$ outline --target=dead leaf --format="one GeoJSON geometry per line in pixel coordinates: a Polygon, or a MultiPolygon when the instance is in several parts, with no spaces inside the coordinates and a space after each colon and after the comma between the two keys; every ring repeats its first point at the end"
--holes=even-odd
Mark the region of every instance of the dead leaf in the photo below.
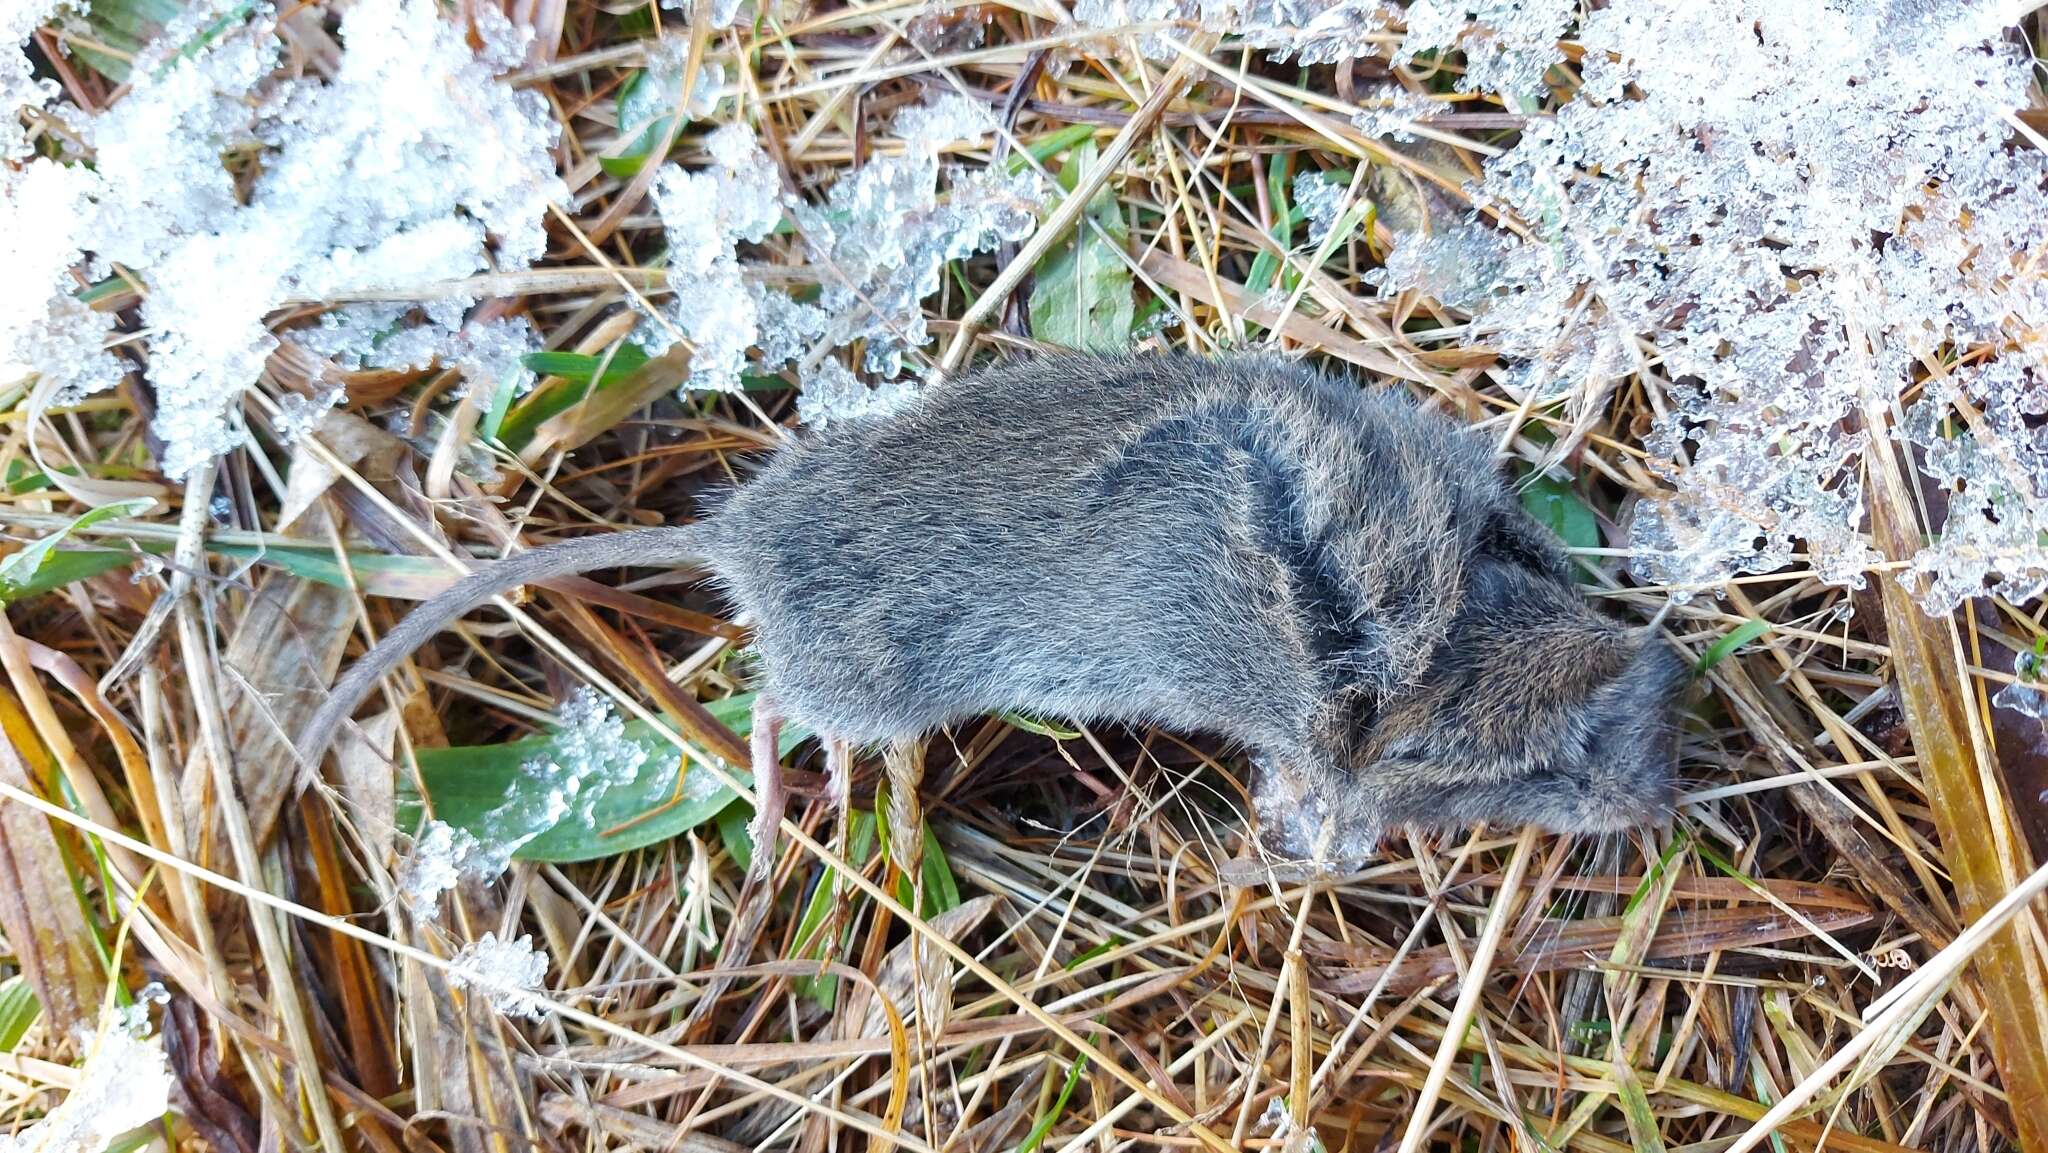
{"type": "MultiPolygon", "coordinates": [[[[408,451],[405,443],[366,420],[343,411],[330,411],[322,417],[312,433],[336,459],[369,477],[391,476],[396,463],[408,451]]],[[[324,459],[301,444],[294,449],[287,474],[287,489],[280,508],[276,531],[287,532],[339,478],[339,472],[324,459]]]]}
{"type": "MultiPolygon", "coordinates": [[[[221,663],[223,704],[231,749],[235,749],[235,774],[258,845],[268,843],[282,806],[301,781],[298,757],[286,734],[295,734],[327,696],[356,616],[351,596],[343,590],[277,573],[261,585],[236,626],[221,663]]],[[[200,842],[210,815],[202,806],[209,771],[203,745],[195,744],[184,770],[182,795],[186,798],[186,823],[195,844],[200,842]]]]}
{"type": "MultiPolygon", "coordinates": [[[[47,818],[25,806],[0,801],[0,933],[6,937],[56,1036],[69,1037],[76,1028],[94,1028],[106,990],[106,975],[97,958],[91,927],[74,894],[62,851],[47,818]]],[[[32,724],[12,692],[0,688],[0,781],[31,794],[44,795],[56,771],[53,759],[36,737],[32,724]]]]}

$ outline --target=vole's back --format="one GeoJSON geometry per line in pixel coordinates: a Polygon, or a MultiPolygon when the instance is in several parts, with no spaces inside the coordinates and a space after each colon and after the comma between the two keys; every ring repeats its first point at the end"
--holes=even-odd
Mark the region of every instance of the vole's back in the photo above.
{"type": "Polygon", "coordinates": [[[999,709],[1022,708],[1076,718],[1152,721],[1227,733],[1268,750],[1299,747],[1343,684],[1396,687],[1416,679],[1458,607],[1463,556],[1501,492],[1483,450],[1442,420],[1419,412],[1399,397],[1338,382],[1278,358],[1037,358],[930,389],[906,412],[838,425],[781,453],[710,517],[711,563],[755,623],[771,686],[793,719],[858,741],[882,740],[999,709]]]}

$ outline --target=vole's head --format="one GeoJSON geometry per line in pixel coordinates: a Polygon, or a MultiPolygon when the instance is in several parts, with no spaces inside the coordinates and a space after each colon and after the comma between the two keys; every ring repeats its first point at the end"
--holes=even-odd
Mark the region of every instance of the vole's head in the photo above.
{"type": "MultiPolygon", "coordinates": [[[[1335,759],[1351,769],[1308,779],[1302,809],[1335,816],[1337,857],[1354,856],[1387,828],[1465,825],[1480,821],[1509,825],[1533,824],[1552,831],[1605,833],[1661,821],[1672,804],[1677,756],[1678,703],[1689,676],[1685,662],[1647,629],[1626,627],[1590,606],[1549,535],[1516,509],[1504,509],[1466,557],[1463,593],[1445,639],[1414,686],[1358,711],[1335,759]]],[[[1307,856],[1298,834],[1285,847],[1307,856]]]]}

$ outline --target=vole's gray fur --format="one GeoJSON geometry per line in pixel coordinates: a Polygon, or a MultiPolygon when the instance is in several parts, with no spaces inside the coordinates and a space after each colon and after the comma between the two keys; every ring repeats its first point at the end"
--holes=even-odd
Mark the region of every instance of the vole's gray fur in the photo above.
{"type": "Polygon", "coordinates": [[[1058,357],[1010,363],[932,387],[894,414],[836,423],[781,450],[697,525],[623,532],[547,546],[490,564],[419,607],[346,674],[299,741],[313,763],[365,694],[412,649],[496,592],[598,567],[705,565],[754,625],[772,713],[755,726],[768,832],[779,814],[771,723],[786,716],[831,739],[828,749],[860,744],[918,736],[955,721],[1000,710],[1220,733],[1257,754],[1268,844],[1303,856],[1326,819],[1342,844],[1370,843],[1387,825],[1530,821],[1558,831],[1611,831],[1655,818],[1670,802],[1675,754],[1674,702],[1685,668],[1670,650],[1590,609],[1555,541],[1524,513],[1477,438],[1390,391],[1357,387],[1273,356],[1058,357]]]}

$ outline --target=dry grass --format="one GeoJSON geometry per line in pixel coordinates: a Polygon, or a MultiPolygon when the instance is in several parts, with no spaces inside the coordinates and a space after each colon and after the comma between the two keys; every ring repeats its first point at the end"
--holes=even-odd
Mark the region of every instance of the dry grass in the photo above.
{"type": "MultiPolygon", "coordinates": [[[[1140,1148],[1724,1149],[1788,1094],[1807,1102],[1769,1138],[1776,1148],[2039,1150],[2048,1099],[2014,1102],[2048,1039],[2038,907],[1989,944],[1972,934],[1869,1031],[1864,1016],[2031,872],[2048,826],[2041,727],[1986,703],[2042,631],[2039,609],[1984,600],[1954,621],[1928,621],[1903,597],[1841,593],[1799,570],[1740,581],[1671,609],[1661,627],[1695,657],[1750,621],[1770,626],[1703,675],[1683,761],[1693,796],[1673,828],[1607,844],[1499,830],[1395,842],[1370,870],[1308,887],[1228,869],[1244,838],[1242,760],[1174,733],[1032,733],[992,719],[931,742],[922,803],[960,903],[912,916],[873,836],[843,844],[817,787],[800,796],[770,895],[750,891],[716,824],[637,851],[569,865],[529,863],[422,924],[393,902],[393,776],[361,750],[308,781],[276,735],[302,721],[341,661],[444,579],[451,554],[691,516],[693,488],[726,477],[794,420],[788,391],[676,401],[677,365],[661,360],[548,422],[518,455],[477,438],[474,402],[445,403],[446,375],[360,374],[349,411],[293,450],[266,439],[166,496],[181,516],[93,525],[99,540],[168,557],[139,584],[121,567],[10,608],[0,758],[0,976],[20,969],[46,1001],[43,1019],[0,1060],[0,1105],[24,1121],[49,1105],[78,1053],[66,1031],[107,995],[103,945],[124,988],[160,978],[176,996],[161,1018],[179,1085],[169,1136],[231,1151],[568,1148],[1061,1150],[1140,1148]],[[481,934],[531,935],[552,955],[546,1020],[511,1021],[445,979],[445,958],[481,934]],[[718,943],[755,902],[772,901],[749,964],[707,1004],[718,943]],[[279,559],[287,544],[321,557],[410,554],[332,587],[279,559]],[[288,524],[285,478],[320,478],[288,524]],[[26,794],[61,800],[73,823],[47,823],[26,794]],[[419,453],[379,429],[409,413],[419,453]],[[1807,1083],[1838,1052],[1857,1061],[1807,1083]]],[[[1011,7],[881,4],[704,37],[692,56],[721,59],[793,191],[813,196],[879,145],[871,129],[930,88],[976,94],[1008,116],[1009,150],[1092,125],[1138,289],[1185,320],[1162,339],[1203,351],[1260,340],[1385,377],[1487,428],[1514,463],[1559,463],[1611,542],[1631,500],[1658,492],[1638,440],[1660,399],[1658,375],[1509,397],[1451,314],[1422,299],[1379,300],[1359,278],[1419,215],[1459,209],[1459,185],[1522,121],[1490,104],[1447,97],[1421,144],[1388,146],[1349,127],[1352,99],[1381,65],[1298,72],[1201,43],[1162,63],[1011,7]],[[1307,260],[1276,242],[1276,171],[1357,168],[1378,221],[1307,260]],[[1279,298],[1244,287],[1261,255],[1299,280],[1279,298]]],[[[748,687],[715,600],[651,581],[631,595],[533,589],[519,632],[491,611],[420,656],[370,731],[398,741],[399,779],[413,780],[412,749],[518,737],[576,682],[597,683],[717,756],[743,762],[741,741],[698,707],[748,687]]],[[[642,57],[615,4],[540,0],[564,30],[556,53],[522,77],[558,110],[570,187],[541,270],[492,280],[490,307],[529,316],[554,348],[604,355],[625,335],[627,294],[662,290],[641,264],[660,244],[643,183],[604,175],[615,91],[642,57]]],[[[152,482],[138,391],[68,412],[6,414],[7,450],[152,482]]],[[[967,262],[929,304],[936,363],[1028,350],[1006,309],[1043,247],[967,262]]],[[[1637,620],[1665,611],[1674,591],[1626,582],[1616,549],[1584,548],[1598,596],[1637,620]]],[[[0,524],[34,538],[83,510],[51,489],[10,494],[0,524]]],[[[1876,490],[1883,550],[1921,531],[1898,471],[1876,490]]],[[[257,428],[314,367],[281,356],[245,409],[257,428]]],[[[781,237],[753,254],[800,284],[824,276],[781,237]]],[[[67,77],[81,105],[109,94],[89,70],[67,77]]],[[[883,767],[863,762],[855,804],[869,810],[883,767]]],[[[819,784],[808,745],[791,775],[819,784]]],[[[703,160],[687,128],[676,158],[703,160]]]]}

